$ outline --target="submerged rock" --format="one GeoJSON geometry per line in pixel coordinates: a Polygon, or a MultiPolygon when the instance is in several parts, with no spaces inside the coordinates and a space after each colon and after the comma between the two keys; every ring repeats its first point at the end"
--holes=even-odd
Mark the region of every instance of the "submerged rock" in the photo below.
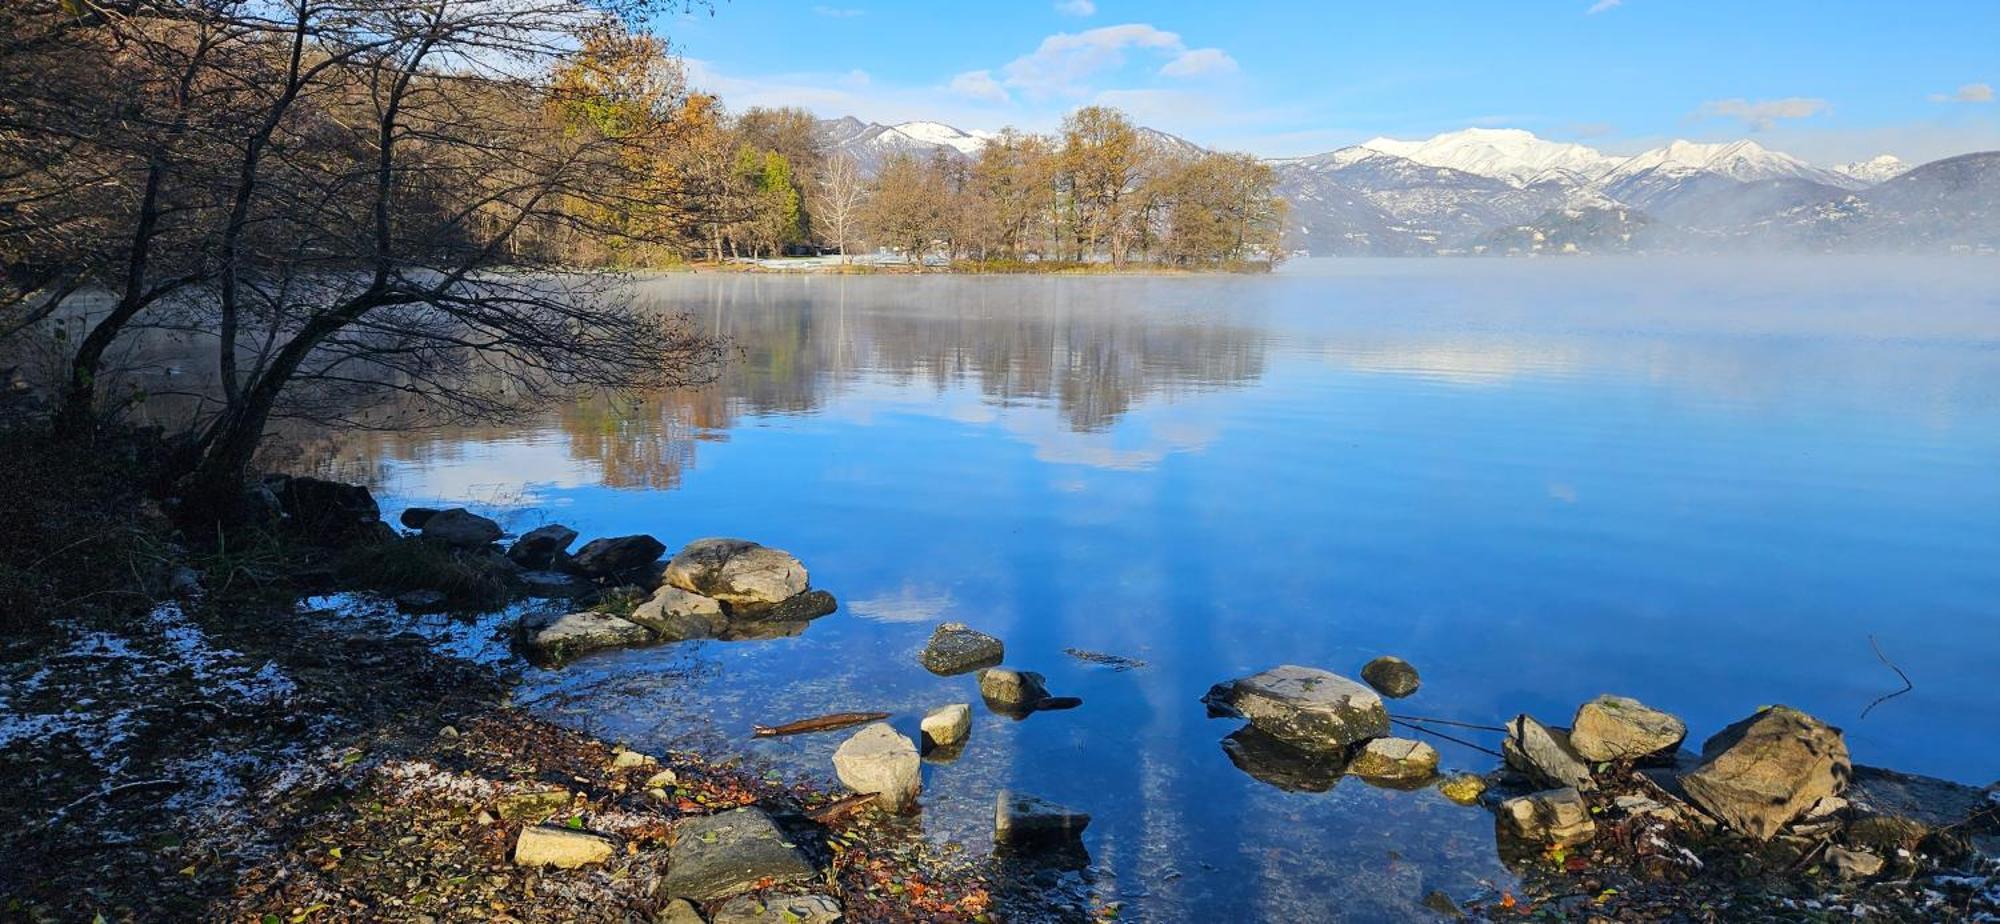
{"type": "Polygon", "coordinates": [[[1589,842],[1595,835],[1595,824],[1581,794],[1573,788],[1562,788],[1532,794],[1504,801],[1500,806],[1498,821],[1502,837],[1538,845],[1555,846],[1569,846],[1589,842]]]}
{"type": "Polygon", "coordinates": [[[1485,779],[1473,773],[1459,773],[1440,781],[1438,785],[1439,791],[1448,799],[1458,804],[1468,806],[1477,804],[1487,788],[1485,779]]]}
{"type": "Polygon", "coordinates": [[[1007,848],[1062,847],[1077,844],[1091,820],[1090,815],[1035,796],[1003,790],[997,793],[994,834],[995,845],[1007,848]]]}
{"type": "Polygon", "coordinates": [[[1415,668],[1403,659],[1392,656],[1382,656],[1372,660],[1362,668],[1361,675],[1364,681],[1382,695],[1394,698],[1402,698],[1414,694],[1420,686],[1420,678],[1415,668]]]}
{"type": "Polygon", "coordinates": [[[426,520],[420,530],[420,534],[425,538],[459,548],[477,548],[488,545],[498,540],[505,533],[498,523],[491,519],[473,513],[463,508],[453,508],[437,512],[426,520]]]}
{"type": "Polygon", "coordinates": [[[814,893],[782,894],[773,893],[761,896],[743,895],[725,902],[714,914],[710,924],[831,924],[843,920],[841,904],[830,896],[814,893]]]}
{"type": "Polygon", "coordinates": [[[1604,694],[1578,708],[1569,737],[1570,744],[1578,756],[1589,761],[1625,761],[1642,759],[1678,748],[1686,734],[1686,725],[1674,715],[1648,707],[1635,699],[1604,694]]]}
{"type": "Polygon", "coordinates": [[[589,651],[641,644],[651,640],[652,635],[646,628],[623,618],[603,613],[585,611],[563,615],[548,619],[544,617],[524,617],[521,624],[524,643],[530,651],[545,659],[559,660],[589,651]]]}
{"type": "Polygon", "coordinates": [[[837,599],[829,592],[822,590],[806,590],[773,604],[725,604],[725,609],[732,623],[805,623],[835,612],[838,607],[837,599]]]}
{"type": "Polygon", "coordinates": [[[615,843],[604,835],[561,827],[542,825],[531,825],[523,828],[518,838],[513,859],[517,865],[533,867],[549,866],[568,869],[604,862],[615,854],[615,843]]]}
{"type": "Polygon", "coordinates": [[[1261,730],[1298,747],[1341,753],[1361,742],[1389,733],[1388,714],[1378,694],[1352,679],[1314,668],[1285,665],[1248,677],[1215,685],[1203,699],[1213,712],[1242,717],[1261,730]]]}
{"type": "Polygon", "coordinates": [[[1327,792],[1345,775],[1345,764],[1338,755],[1300,749],[1268,734],[1251,725],[1246,725],[1224,738],[1220,744],[1231,763],[1253,779],[1287,792],[1327,792]]]}
{"type": "Polygon", "coordinates": [[[951,747],[961,744],[969,734],[971,719],[970,705],[961,703],[942,706],[928,712],[921,721],[920,729],[926,749],[937,747],[951,747]]]}
{"type": "Polygon", "coordinates": [[[1508,733],[1502,744],[1503,758],[1507,765],[1544,785],[1552,787],[1569,787],[1584,791],[1592,790],[1596,785],[1588,766],[1573,750],[1567,732],[1545,726],[1530,716],[1523,713],[1508,724],[1508,733]]]}
{"type": "Polygon", "coordinates": [[[1435,775],[1439,760],[1439,753],[1429,744],[1409,739],[1397,738],[1378,738],[1369,741],[1360,748],[1349,761],[1347,773],[1370,780],[1394,783],[1426,781],[1435,775]]]}
{"type": "Polygon", "coordinates": [[[570,564],[580,572],[595,577],[604,578],[638,570],[657,561],[665,551],[665,546],[649,535],[640,534],[620,537],[610,537],[595,539],[587,543],[573,556],[570,564]]]}
{"type": "Polygon", "coordinates": [[[565,555],[570,545],[579,536],[576,531],[560,524],[546,524],[522,534],[507,550],[507,557],[526,569],[547,569],[553,567],[561,556],[565,555]]]}
{"type": "Polygon", "coordinates": [[[913,806],[921,787],[921,759],[916,745],[885,722],[876,722],[863,727],[839,746],[832,758],[836,774],[843,784],[859,793],[875,793],[880,808],[892,813],[899,813],[913,806]]]}
{"type": "Polygon", "coordinates": [[[1732,725],[1703,743],[1702,763],[1679,780],[1694,803],[1739,832],[1764,841],[1822,799],[1843,792],[1853,771],[1841,732],[1800,711],[1784,706],[1773,706],[1732,725]]]}
{"type": "Polygon", "coordinates": [[[705,902],[724,898],[755,889],[814,880],[819,874],[802,849],[760,808],[749,806],[709,815],[682,819],[676,826],[667,872],[660,886],[665,895],[705,902]]]}
{"type": "Polygon", "coordinates": [[[668,642],[719,637],[729,625],[720,602],[672,586],[662,585],[646,600],[635,607],[627,619],[650,630],[660,640],[668,642]]]}
{"type": "Polygon", "coordinates": [[[676,554],[663,573],[666,583],[729,603],[738,604],[776,604],[805,591],[809,585],[807,571],[797,558],[786,552],[741,539],[709,538],[691,542],[676,554]]]}
{"type": "Polygon", "coordinates": [[[1004,657],[1004,645],[999,639],[956,622],[947,622],[937,626],[919,657],[920,663],[933,673],[947,676],[999,665],[1004,657]]]}

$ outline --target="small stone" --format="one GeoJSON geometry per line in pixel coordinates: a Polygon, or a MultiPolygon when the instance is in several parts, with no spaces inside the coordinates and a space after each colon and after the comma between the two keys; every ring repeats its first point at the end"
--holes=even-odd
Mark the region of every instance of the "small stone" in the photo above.
{"type": "Polygon", "coordinates": [[[1035,672],[1023,672],[1001,667],[996,667],[982,671],[979,680],[982,697],[991,705],[1002,707],[1029,707],[1048,697],[1043,675],[1035,672]]]}
{"type": "Polygon", "coordinates": [[[1530,794],[1501,802],[1498,822],[1502,834],[1529,843],[1552,846],[1571,846],[1587,842],[1595,836],[1595,824],[1580,793],[1572,787],[1530,794]]]}
{"type": "Polygon", "coordinates": [[[937,626],[919,657],[920,663],[933,673],[947,676],[999,665],[1004,657],[1004,645],[999,639],[956,622],[947,622],[937,626]]]}
{"type": "Polygon", "coordinates": [[[1578,708],[1569,737],[1571,747],[1584,760],[1598,762],[1638,760],[1678,748],[1686,734],[1686,725],[1675,716],[1649,707],[1634,699],[1604,694],[1578,708]]]}
{"type": "Polygon", "coordinates": [[[829,924],[842,920],[842,909],[838,901],[828,896],[814,893],[793,894],[743,895],[725,902],[715,913],[711,924],[829,924]]]}
{"type": "Polygon", "coordinates": [[[1478,775],[1469,773],[1458,773],[1445,779],[1438,784],[1439,791],[1447,798],[1460,805],[1473,805],[1477,803],[1487,788],[1486,780],[1478,775]]]}
{"type": "Polygon", "coordinates": [[[921,760],[916,745],[885,722],[875,722],[863,727],[839,746],[832,758],[836,773],[842,783],[859,793],[877,794],[877,805],[894,814],[913,806],[921,787],[921,760]]]}
{"type": "Polygon", "coordinates": [[[719,637],[729,624],[719,601],[668,585],[662,585],[646,600],[638,605],[626,618],[645,627],[659,639],[668,642],[719,637]]]}
{"type": "Polygon", "coordinates": [[[1065,846],[1078,842],[1091,819],[1090,815],[1034,796],[1003,790],[997,794],[994,838],[996,845],[1012,848],[1043,846],[1065,846]]]}
{"type": "Polygon", "coordinates": [[[554,826],[534,825],[522,828],[514,853],[514,861],[517,865],[533,867],[548,866],[569,869],[604,862],[615,854],[615,844],[610,838],[595,833],[554,826]]]}
{"type": "Polygon", "coordinates": [[[669,851],[667,875],[660,885],[666,895],[708,902],[754,889],[817,879],[818,872],[805,854],[761,808],[749,806],[705,816],[684,818],[676,825],[674,841],[669,851]]]}
{"type": "Polygon", "coordinates": [[[484,810],[480,810],[475,817],[475,822],[482,826],[489,826],[495,823],[497,819],[490,813],[484,810]]]}
{"type": "Polygon", "coordinates": [[[1827,851],[1826,858],[1829,864],[1842,879],[1861,879],[1875,876],[1883,870],[1885,864],[1882,857],[1870,852],[1839,847],[1830,847],[1827,851]]]}
{"type": "Polygon", "coordinates": [[[504,532],[497,522],[462,508],[452,508],[438,512],[426,520],[419,531],[423,537],[461,548],[476,548],[491,544],[501,538],[504,532]]]}
{"type": "Polygon", "coordinates": [[[704,924],[702,917],[693,904],[685,899],[674,899],[661,909],[654,919],[654,924],[704,924]]]}
{"type": "Polygon", "coordinates": [[[547,569],[552,567],[579,535],[576,531],[560,524],[546,524],[522,534],[507,550],[507,557],[526,569],[547,569]]]}
{"type": "Polygon", "coordinates": [[[665,550],[665,546],[649,535],[638,534],[629,536],[599,538],[585,544],[572,558],[571,565],[580,572],[594,577],[607,578],[638,570],[657,561],[665,550]]]}
{"type": "Polygon", "coordinates": [[[1389,782],[1409,782],[1426,780],[1435,775],[1439,760],[1439,753],[1429,744],[1409,739],[1395,738],[1377,738],[1369,741],[1350,759],[1348,773],[1365,779],[1389,782]]]}
{"type": "Polygon", "coordinates": [[[1502,743],[1503,758],[1509,766],[1529,776],[1542,785],[1554,787],[1569,787],[1584,791],[1593,790],[1596,785],[1589,768],[1570,746],[1568,734],[1562,730],[1549,728],[1525,713],[1509,723],[1507,736],[1502,743]]]}
{"type": "Polygon", "coordinates": [[[454,726],[446,725],[441,728],[438,734],[440,738],[455,739],[459,737],[460,733],[454,726]]]}
{"type": "Polygon", "coordinates": [[[1202,699],[1213,714],[1238,716],[1272,736],[1299,748],[1341,753],[1366,740],[1389,734],[1389,719],[1380,696],[1363,684],[1327,671],[1285,664],[1252,676],[1214,685],[1202,699]]]}
{"type": "Polygon", "coordinates": [[[934,709],[927,713],[921,722],[920,729],[926,748],[954,746],[964,741],[970,732],[971,712],[969,704],[952,704],[934,709]]]}
{"type": "Polygon", "coordinates": [[[671,769],[662,769],[649,777],[643,785],[647,790],[663,789],[678,782],[677,773],[671,769]]]}
{"type": "Polygon", "coordinates": [[[1726,728],[1703,744],[1702,763],[1679,779],[1693,802],[1739,832],[1760,840],[1769,840],[1782,827],[1826,797],[1841,793],[1854,773],[1841,732],[1800,711],[1776,705],[1726,728]]]}
{"type": "Polygon", "coordinates": [[[620,749],[614,752],[611,765],[612,769],[629,769],[653,765],[657,763],[657,759],[643,753],[624,749],[620,749]]]}
{"type": "Polygon", "coordinates": [[[555,789],[510,794],[499,797],[496,801],[496,810],[501,818],[507,820],[539,819],[567,808],[573,799],[567,790],[555,789]]]}
{"type": "Polygon", "coordinates": [[[1382,656],[1368,662],[1361,670],[1362,679],[1382,695],[1394,698],[1402,698],[1414,694],[1420,686],[1420,678],[1415,668],[1403,659],[1392,656],[1382,656]]]}

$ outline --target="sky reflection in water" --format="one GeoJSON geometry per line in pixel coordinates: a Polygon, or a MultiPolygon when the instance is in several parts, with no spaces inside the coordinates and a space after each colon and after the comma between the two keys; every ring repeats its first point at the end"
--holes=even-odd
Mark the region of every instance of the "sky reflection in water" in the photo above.
{"type": "MultiPolygon", "coordinates": [[[[1335,901],[1356,917],[1399,918],[1432,887],[1463,897],[1499,875],[1488,816],[1427,793],[1390,793],[1347,779],[1324,793],[1285,793],[1237,770],[1219,744],[1237,723],[1206,719],[1197,699],[1211,683],[1290,661],[1354,674],[1374,654],[1398,653],[1423,671],[1424,689],[1397,710],[1494,723],[1521,710],[1564,724],[1579,701],[1612,690],[1682,714],[1698,740],[1762,704],[1786,701],[1846,727],[1857,760],[1984,784],[2000,770],[2000,702],[1991,665],[2000,659],[2000,271],[1990,260],[1304,262],[1268,278],[805,278],[686,275],[645,282],[643,294],[728,334],[738,351],[716,387],[625,402],[588,401],[506,428],[370,438],[347,455],[397,502],[472,502],[518,529],[557,519],[588,536],[650,531],[672,547],[701,535],[741,535],[794,551],[844,607],[794,639],[621,651],[528,677],[521,695],[597,732],[644,746],[719,744],[821,776],[840,735],[750,742],[748,727],[838,710],[893,709],[906,733],[931,705],[978,699],[972,677],[933,678],[913,658],[936,620],[962,620],[1006,639],[1010,665],[1040,671],[1083,708],[1014,721],[976,709],[972,743],[956,763],[926,768],[925,833],[984,849],[995,788],[1011,785],[1091,811],[1095,888],[1127,899],[1128,917],[1179,918],[1228,907],[1273,920],[1335,901]],[[1866,703],[1899,685],[1868,648],[1873,633],[1917,688],[1859,720],[1866,703]],[[1147,666],[1122,672],[1064,655],[1069,646],[1137,658],[1147,666]]],[[[1440,742],[1448,767],[1486,770],[1490,757],[1440,742]]]]}

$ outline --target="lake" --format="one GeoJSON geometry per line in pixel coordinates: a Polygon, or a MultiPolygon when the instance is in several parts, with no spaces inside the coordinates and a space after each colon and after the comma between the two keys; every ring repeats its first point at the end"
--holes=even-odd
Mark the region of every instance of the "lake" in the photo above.
{"type": "MultiPolygon", "coordinates": [[[[674,548],[697,536],[742,536],[795,552],[842,607],[795,637],[624,650],[525,675],[517,699],[561,720],[641,748],[706,746],[826,779],[839,734],[751,741],[748,728],[839,710],[885,710],[910,735],[928,707],[974,702],[973,738],[956,762],[926,766],[922,835],[987,850],[995,790],[1011,786],[1091,812],[1090,867],[1063,885],[1123,905],[1124,918],[1295,920],[1331,906],[1356,919],[1402,919],[1431,888],[1463,900],[1507,884],[1486,811],[1343,779],[1290,791],[1236,766],[1221,743],[1240,723],[1206,718],[1198,697],[1213,683],[1290,662],[1353,675],[1373,656],[1401,655],[1423,672],[1423,689],[1391,710],[1495,725],[1521,711],[1565,725],[1577,704],[1604,691],[1633,696],[1686,718],[1692,745],[1763,704],[1786,702],[1845,728],[1856,761],[1985,785],[2000,767],[2000,268],[1990,259],[1298,261],[1267,277],[861,277],[701,274],[646,279],[639,297],[692,315],[733,342],[723,379],[701,391],[585,401],[500,427],[372,438],[344,460],[378,486],[391,517],[404,503],[465,503],[519,530],[558,520],[590,537],[647,531],[674,548]],[[981,708],[973,676],[934,677],[914,661],[935,623],[959,620],[1005,639],[1009,666],[1038,671],[1083,707],[1014,721],[981,708]],[[1132,668],[1076,658],[1071,648],[1145,662],[1132,668]],[[1915,688],[1860,715],[1903,684],[1869,639],[1915,688]]],[[[504,651],[487,622],[433,626],[467,651],[504,651]]],[[[1488,770],[1494,757],[1437,740],[1447,769],[1488,770]]]]}

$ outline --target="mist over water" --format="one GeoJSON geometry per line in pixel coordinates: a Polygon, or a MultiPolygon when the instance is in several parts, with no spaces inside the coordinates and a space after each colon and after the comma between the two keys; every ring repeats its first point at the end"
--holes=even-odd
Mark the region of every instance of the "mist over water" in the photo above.
{"type": "MultiPolygon", "coordinates": [[[[1379,653],[1404,656],[1423,672],[1424,688],[1393,711],[1494,723],[1523,711],[1565,725],[1576,704],[1603,691],[1633,696],[1686,718],[1692,745],[1761,705],[1783,701],[1845,728],[1856,762],[1987,784],[2000,764],[2000,619],[2000,267],[1991,259],[1299,261],[1268,277],[784,277],[731,274],[662,276],[641,282],[638,297],[690,314],[733,340],[725,377],[710,389],[580,403],[501,427],[367,438],[347,456],[401,503],[471,502],[518,529],[558,520],[590,537],[649,531],[672,547],[704,535],[737,535],[794,551],[843,608],[792,638],[623,650],[528,674],[519,698],[594,732],[653,748],[702,742],[824,777],[838,734],[751,742],[748,727],[844,709],[891,709],[904,733],[933,705],[974,702],[972,742],[954,764],[926,766],[924,833],[985,850],[995,789],[1008,785],[1092,811],[1090,884],[1146,920],[1249,908],[1269,921],[1332,901],[1390,920],[1435,887],[1459,894],[1502,879],[1486,812],[1344,779],[1325,792],[1286,792],[1237,769],[1219,744],[1239,723],[1206,719],[1197,699],[1212,683],[1289,662],[1352,674],[1379,653]],[[961,620],[1006,640],[1009,666],[1039,671],[1082,708],[1015,721],[983,710],[972,677],[934,678],[913,657],[937,621],[961,620]],[[1902,685],[1868,645],[1871,634],[1916,687],[1860,719],[1870,701],[1902,685]],[[1144,660],[1125,671],[1069,657],[1068,647],[1144,660]]],[[[1492,757],[1438,741],[1448,769],[1488,770],[1492,757]]]]}

